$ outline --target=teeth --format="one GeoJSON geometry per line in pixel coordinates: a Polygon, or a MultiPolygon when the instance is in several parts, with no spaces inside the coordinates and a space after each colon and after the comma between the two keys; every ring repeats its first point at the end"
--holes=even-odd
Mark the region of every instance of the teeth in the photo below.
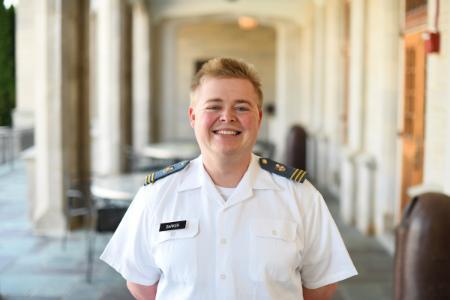
{"type": "Polygon", "coordinates": [[[220,130],[216,131],[216,133],[224,135],[237,135],[238,133],[237,131],[225,130],[220,130]]]}

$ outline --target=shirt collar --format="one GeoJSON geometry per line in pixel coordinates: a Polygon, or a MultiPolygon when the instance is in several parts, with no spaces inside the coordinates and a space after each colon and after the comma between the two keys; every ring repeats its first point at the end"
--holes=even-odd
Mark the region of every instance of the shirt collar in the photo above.
{"type": "Polygon", "coordinates": [[[264,189],[281,190],[281,187],[275,182],[271,173],[265,170],[263,170],[259,164],[260,157],[252,153],[252,157],[248,172],[250,172],[251,186],[254,189],[264,189]]]}
{"type": "Polygon", "coordinates": [[[186,173],[177,189],[178,192],[195,189],[201,187],[203,184],[203,172],[205,172],[203,166],[202,161],[202,157],[201,155],[196,158],[190,162],[186,169],[186,173]]]}
{"type": "MultiPolygon", "coordinates": [[[[240,182],[236,188],[242,192],[249,191],[252,189],[266,189],[279,190],[282,188],[273,180],[272,174],[262,169],[259,164],[259,157],[253,154],[252,155],[249,167],[240,182]]],[[[186,173],[177,189],[178,192],[199,188],[205,184],[205,176],[209,176],[204,168],[201,155],[190,162],[186,169],[186,173]]]]}

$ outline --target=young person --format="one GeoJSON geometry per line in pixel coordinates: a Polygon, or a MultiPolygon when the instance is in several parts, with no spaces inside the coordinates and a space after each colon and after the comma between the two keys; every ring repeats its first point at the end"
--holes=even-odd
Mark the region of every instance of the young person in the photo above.
{"type": "Polygon", "coordinates": [[[262,119],[262,93],[260,80],[252,67],[243,61],[226,58],[215,58],[206,63],[196,75],[192,84],[189,118],[202,154],[194,160],[179,163],[149,175],[146,180],[146,185],[139,190],[125,216],[101,257],[126,279],[129,290],[138,299],[294,299],[330,299],[336,288],[337,282],[357,274],[340,235],[320,193],[305,178],[305,172],[252,154],[262,119]]]}

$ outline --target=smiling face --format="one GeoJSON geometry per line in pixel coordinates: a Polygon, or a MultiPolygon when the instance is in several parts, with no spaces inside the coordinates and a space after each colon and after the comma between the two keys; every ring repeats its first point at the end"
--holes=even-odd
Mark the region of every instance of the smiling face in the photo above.
{"type": "Polygon", "coordinates": [[[249,80],[236,78],[219,78],[207,77],[202,79],[201,83],[195,91],[194,95],[194,99],[189,110],[190,123],[194,130],[202,155],[210,159],[226,159],[235,158],[250,159],[252,149],[256,141],[261,122],[262,113],[258,106],[258,97],[253,86],[249,80]]]}

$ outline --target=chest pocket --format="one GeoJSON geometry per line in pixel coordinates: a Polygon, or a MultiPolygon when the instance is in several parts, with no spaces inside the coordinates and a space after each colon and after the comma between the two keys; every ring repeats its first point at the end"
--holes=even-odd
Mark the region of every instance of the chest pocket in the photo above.
{"type": "Polygon", "coordinates": [[[250,229],[250,235],[249,274],[251,279],[255,281],[265,281],[269,279],[277,281],[286,281],[292,278],[292,273],[296,270],[299,265],[300,255],[298,249],[296,238],[297,234],[297,224],[289,221],[273,219],[256,219],[251,222],[250,229]]]}
{"type": "Polygon", "coordinates": [[[198,220],[187,220],[186,228],[166,231],[161,231],[157,233],[152,251],[156,265],[161,269],[163,274],[169,280],[186,283],[191,282],[195,282],[197,278],[198,260],[198,253],[197,249],[198,245],[199,224],[198,220]]]}

